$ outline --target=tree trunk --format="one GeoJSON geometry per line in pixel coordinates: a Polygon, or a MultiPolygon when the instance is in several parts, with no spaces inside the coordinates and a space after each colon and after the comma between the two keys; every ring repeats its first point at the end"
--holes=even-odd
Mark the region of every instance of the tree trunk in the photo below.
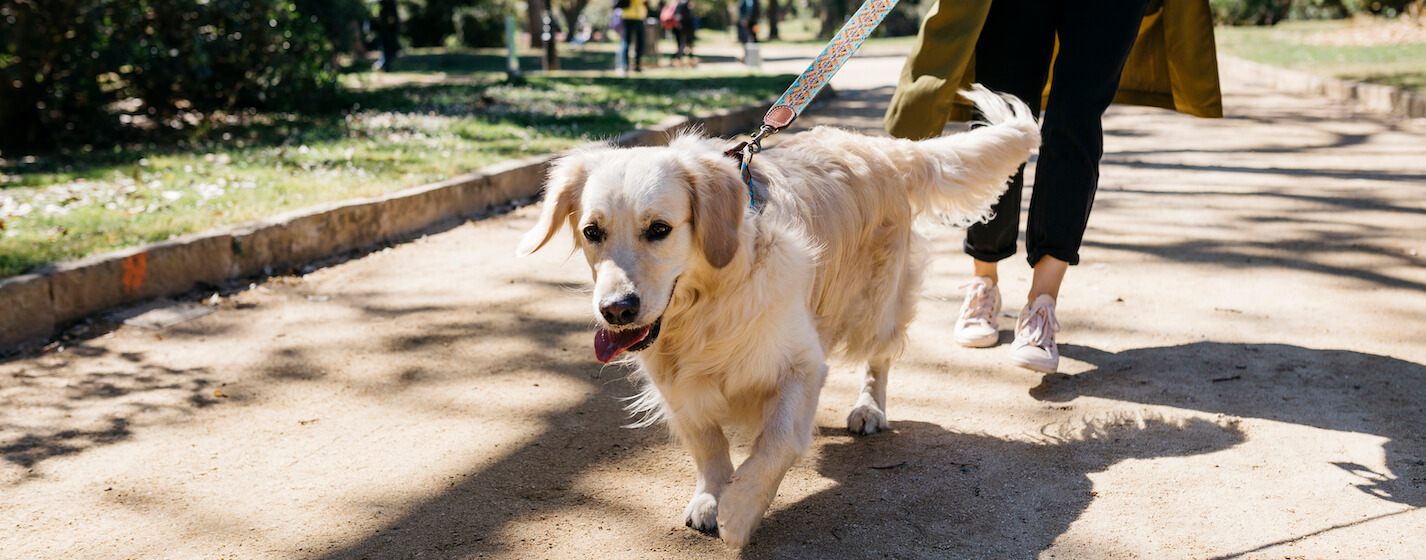
{"type": "Polygon", "coordinates": [[[829,39],[837,33],[850,15],[846,0],[822,0],[823,10],[821,25],[821,29],[819,33],[819,38],[829,39]]]}
{"type": "Polygon", "coordinates": [[[378,32],[384,59],[382,70],[388,72],[394,71],[399,51],[399,39],[400,25],[398,9],[396,0],[380,0],[379,28],[378,32]]]}
{"type": "Polygon", "coordinates": [[[527,31],[530,37],[529,47],[537,49],[542,47],[541,34],[543,29],[542,16],[546,8],[546,2],[543,0],[528,0],[526,12],[527,14],[527,31]]]}
{"type": "Polygon", "coordinates": [[[780,39],[778,28],[778,24],[782,15],[778,0],[768,0],[769,7],[767,16],[768,26],[767,40],[774,41],[780,39]]]}

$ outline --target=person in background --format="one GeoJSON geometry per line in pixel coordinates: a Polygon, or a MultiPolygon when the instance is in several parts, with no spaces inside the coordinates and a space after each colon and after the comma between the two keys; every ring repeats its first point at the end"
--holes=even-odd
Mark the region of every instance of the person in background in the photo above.
{"type": "Polygon", "coordinates": [[[591,24],[585,14],[581,13],[578,17],[574,26],[575,30],[571,43],[582,48],[593,38],[593,29],[591,24]]]}
{"type": "MultiPolygon", "coordinates": [[[[1098,183],[1103,146],[1102,116],[1112,101],[1157,106],[1203,117],[1223,116],[1210,8],[1205,0],[940,0],[926,16],[886,114],[886,129],[895,137],[921,139],[940,135],[948,119],[969,120],[969,108],[957,105],[957,91],[976,81],[995,91],[1013,94],[1026,102],[1038,115],[1043,107],[1042,139],[1024,239],[1033,277],[1026,304],[1018,316],[1009,362],[1042,373],[1056,373],[1059,359],[1056,337],[1059,326],[1055,310],[1066,270],[1079,262],[1079,252],[1098,183]]],[[[997,262],[1016,254],[1024,167],[997,204],[991,221],[970,226],[963,247],[974,260],[974,273],[955,328],[955,342],[970,348],[996,345],[1001,302],[997,262]]]]}
{"type": "Polygon", "coordinates": [[[673,57],[676,64],[684,64],[691,67],[696,66],[696,60],[693,54],[693,46],[696,29],[696,21],[690,0],[677,0],[674,14],[676,25],[673,31],[678,44],[677,49],[673,57]]]}
{"type": "Polygon", "coordinates": [[[740,44],[758,43],[756,33],[756,24],[759,17],[760,7],[758,0],[739,0],[738,5],[738,18],[737,23],[738,39],[740,44]]]}
{"type": "Polygon", "coordinates": [[[644,47],[645,25],[645,20],[648,16],[648,10],[646,0],[621,0],[615,7],[622,8],[620,19],[623,27],[620,37],[618,56],[623,62],[620,68],[627,69],[631,67],[636,72],[642,72],[642,64],[644,47]]]}

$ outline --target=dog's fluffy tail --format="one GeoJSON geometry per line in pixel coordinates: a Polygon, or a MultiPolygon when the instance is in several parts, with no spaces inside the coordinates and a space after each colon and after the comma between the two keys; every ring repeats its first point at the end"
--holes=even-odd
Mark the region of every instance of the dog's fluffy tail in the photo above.
{"type": "Polygon", "coordinates": [[[1005,190],[1007,182],[1040,144],[1040,131],[1032,112],[1025,103],[1012,95],[995,93],[976,83],[969,91],[960,91],[961,95],[970,100],[985,118],[977,124],[985,125],[964,133],[948,135],[915,143],[928,167],[922,184],[925,207],[919,210],[930,210],[960,225],[964,225],[989,218],[992,206],[1005,190]]]}

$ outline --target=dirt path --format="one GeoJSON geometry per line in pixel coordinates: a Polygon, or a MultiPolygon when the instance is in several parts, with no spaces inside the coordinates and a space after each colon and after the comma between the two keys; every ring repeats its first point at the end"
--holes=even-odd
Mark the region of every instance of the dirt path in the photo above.
{"type": "MultiPolygon", "coordinates": [[[[956,231],[942,231],[909,353],[894,366],[890,395],[891,433],[857,439],[841,429],[858,384],[847,366],[836,366],[824,392],[813,450],[788,476],[746,558],[1426,558],[1426,251],[1426,126],[1361,114],[1322,101],[1280,95],[1228,78],[1227,120],[1201,120],[1147,108],[1114,108],[1106,120],[1108,156],[1081,266],[1071,271],[1061,301],[1063,375],[1043,376],[1004,365],[1007,347],[967,350],[947,342],[969,268],[956,231]]],[[[661,429],[626,429],[620,399],[634,392],[621,371],[593,360],[584,265],[563,246],[515,261],[512,248],[535,215],[529,207],[295,278],[279,278],[226,298],[218,312],[159,332],[125,327],[0,367],[0,558],[670,558],[738,556],[678,521],[692,484],[692,463],[661,429]]],[[[843,95],[803,121],[876,129],[900,60],[887,56],[853,64],[836,83],[843,95]]],[[[1017,257],[1002,270],[1008,310],[1022,306],[1029,268],[1017,257]]]]}

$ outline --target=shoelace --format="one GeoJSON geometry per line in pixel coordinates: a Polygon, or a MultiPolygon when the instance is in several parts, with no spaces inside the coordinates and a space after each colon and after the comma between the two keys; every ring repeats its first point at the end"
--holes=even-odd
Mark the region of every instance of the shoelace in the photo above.
{"type": "Polygon", "coordinates": [[[991,297],[991,285],[983,282],[970,281],[960,286],[961,289],[969,289],[960,315],[963,323],[971,321],[988,321],[993,320],[993,297],[991,297]]]}
{"type": "Polygon", "coordinates": [[[1034,345],[1040,347],[1045,347],[1050,343],[1053,333],[1059,330],[1060,326],[1056,319],[1051,315],[1050,306],[1044,306],[1032,307],[1027,315],[1020,317],[1017,326],[1017,336],[1025,339],[1034,345]]]}

